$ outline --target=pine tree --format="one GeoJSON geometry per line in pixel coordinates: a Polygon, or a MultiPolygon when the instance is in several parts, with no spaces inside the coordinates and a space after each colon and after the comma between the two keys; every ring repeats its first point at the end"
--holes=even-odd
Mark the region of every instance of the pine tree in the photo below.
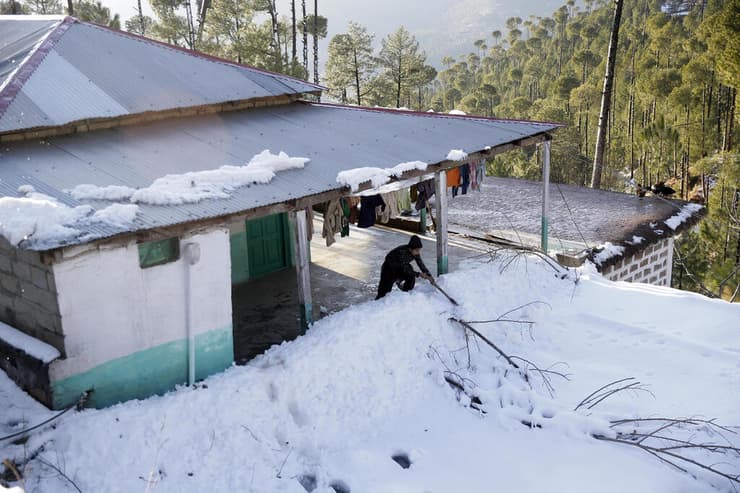
{"type": "Polygon", "coordinates": [[[378,58],[378,63],[384,70],[384,76],[393,83],[395,103],[396,107],[401,107],[402,96],[413,83],[418,71],[422,69],[426,56],[420,49],[418,41],[402,26],[398,30],[382,40],[382,46],[378,58]]]}

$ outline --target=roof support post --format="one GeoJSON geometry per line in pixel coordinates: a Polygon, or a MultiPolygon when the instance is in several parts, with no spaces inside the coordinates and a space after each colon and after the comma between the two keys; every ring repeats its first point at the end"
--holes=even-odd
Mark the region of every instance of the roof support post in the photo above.
{"type": "Polygon", "coordinates": [[[437,215],[436,234],[437,260],[437,275],[439,276],[448,273],[448,237],[447,206],[447,188],[446,171],[439,171],[435,173],[436,215],[437,215]]]}
{"type": "Polygon", "coordinates": [[[543,148],[543,168],[542,172],[543,192],[542,207],[541,230],[541,249],[546,255],[548,251],[548,233],[549,225],[548,221],[549,197],[550,164],[551,150],[551,141],[549,138],[542,144],[543,148]]]}
{"type": "Polygon", "coordinates": [[[304,333],[313,322],[312,318],[312,301],[310,275],[309,264],[309,249],[310,247],[307,236],[308,227],[307,222],[307,212],[302,209],[297,211],[293,211],[289,213],[289,220],[294,223],[295,241],[295,263],[298,285],[298,297],[301,329],[304,333]]]}

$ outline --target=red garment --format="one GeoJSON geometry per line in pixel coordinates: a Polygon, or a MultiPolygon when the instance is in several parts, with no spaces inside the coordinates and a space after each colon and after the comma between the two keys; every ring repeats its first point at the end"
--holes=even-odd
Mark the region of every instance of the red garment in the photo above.
{"type": "Polygon", "coordinates": [[[460,186],[461,184],[461,180],[460,171],[458,167],[446,171],[447,183],[447,187],[460,186]]]}

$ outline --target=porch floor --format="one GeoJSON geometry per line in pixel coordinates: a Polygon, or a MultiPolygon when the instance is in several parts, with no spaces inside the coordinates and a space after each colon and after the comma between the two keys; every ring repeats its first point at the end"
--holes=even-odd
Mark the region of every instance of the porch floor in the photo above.
{"type": "MultiPolygon", "coordinates": [[[[313,321],[352,305],[374,300],[380,273],[380,267],[388,251],[401,244],[406,244],[412,234],[379,226],[363,229],[351,226],[350,236],[345,238],[335,237],[337,241],[329,248],[320,234],[324,223],[319,215],[314,221],[314,234],[310,243],[311,255],[310,269],[313,301],[313,321]]],[[[297,293],[297,280],[295,268],[288,268],[233,287],[232,294],[235,362],[242,364],[276,344],[293,339],[301,334],[297,293]]],[[[450,271],[454,271],[463,261],[479,257],[484,248],[470,242],[460,242],[450,239],[448,252],[450,271]]],[[[423,243],[422,258],[431,272],[436,274],[436,246],[434,234],[422,238],[423,243]]]]}

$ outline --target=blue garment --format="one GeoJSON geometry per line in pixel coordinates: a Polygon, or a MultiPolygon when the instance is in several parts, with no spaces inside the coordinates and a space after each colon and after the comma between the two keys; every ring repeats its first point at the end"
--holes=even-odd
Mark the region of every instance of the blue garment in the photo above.
{"type": "Polygon", "coordinates": [[[376,218],[376,207],[380,206],[385,208],[385,203],[380,195],[377,195],[361,197],[359,217],[358,220],[358,227],[362,228],[366,228],[374,226],[376,218]]]}
{"type": "Polygon", "coordinates": [[[467,191],[470,184],[470,165],[467,163],[460,167],[460,169],[462,184],[461,186],[463,195],[467,194],[467,191]]]}

